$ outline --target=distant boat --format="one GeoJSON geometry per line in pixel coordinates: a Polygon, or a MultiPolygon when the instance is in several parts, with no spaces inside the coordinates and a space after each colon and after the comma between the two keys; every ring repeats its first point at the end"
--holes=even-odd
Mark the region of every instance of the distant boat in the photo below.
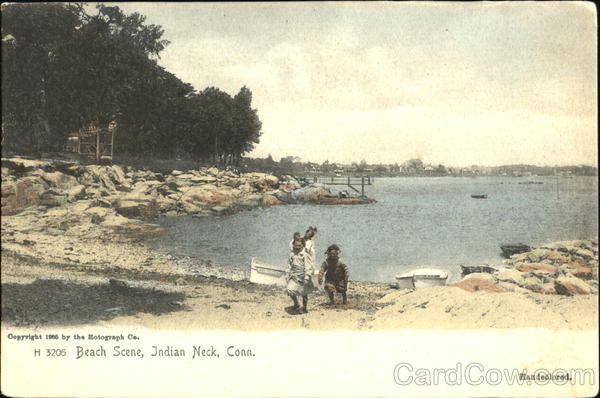
{"type": "Polygon", "coordinates": [[[471,194],[471,198],[480,199],[487,199],[487,194],[471,194]]]}
{"type": "Polygon", "coordinates": [[[510,258],[512,255],[527,252],[531,250],[531,247],[522,243],[518,243],[516,244],[511,244],[501,245],[500,247],[502,251],[502,255],[506,258],[510,258]]]}
{"type": "Polygon", "coordinates": [[[462,277],[472,273],[493,273],[498,270],[497,269],[486,264],[484,265],[460,265],[462,273],[462,277]]]}
{"type": "Polygon", "coordinates": [[[448,272],[440,269],[430,268],[420,268],[396,276],[397,284],[399,289],[412,289],[429,286],[442,286],[446,284],[448,277],[448,272]]]}

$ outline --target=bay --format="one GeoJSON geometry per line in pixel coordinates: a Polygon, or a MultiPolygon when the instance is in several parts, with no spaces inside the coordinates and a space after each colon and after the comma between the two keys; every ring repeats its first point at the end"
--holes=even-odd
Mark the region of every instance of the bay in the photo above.
{"type": "Polygon", "coordinates": [[[294,231],[303,232],[310,226],[317,226],[316,246],[318,265],[325,258],[324,251],[333,242],[341,247],[343,261],[350,267],[351,279],[360,280],[391,282],[395,275],[419,266],[434,266],[448,270],[454,280],[460,276],[460,264],[471,265],[480,264],[501,265],[500,244],[520,242],[533,246],[560,240],[587,239],[598,236],[598,189],[596,177],[417,177],[412,178],[377,178],[374,185],[367,187],[366,194],[378,202],[366,205],[340,205],[334,206],[300,205],[275,206],[218,217],[164,217],[158,222],[170,232],[155,243],[159,249],[177,255],[184,255],[205,259],[224,266],[247,269],[252,257],[274,265],[285,266],[291,238],[294,231]],[[487,199],[473,199],[470,194],[487,194],[487,199]]]}

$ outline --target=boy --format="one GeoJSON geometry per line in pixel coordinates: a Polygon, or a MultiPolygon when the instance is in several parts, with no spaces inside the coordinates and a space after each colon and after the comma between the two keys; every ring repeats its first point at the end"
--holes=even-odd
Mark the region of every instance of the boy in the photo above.
{"type": "Polygon", "coordinates": [[[348,267],[339,260],[340,248],[334,244],[329,246],[326,252],[327,256],[320,269],[318,277],[318,283],[322,284],[323,280],[323,276],[325,273],[325,285],[324,287],[328,294],[330,300],[330,304],[334,304],[334,293],[336,291],[342,295],[342,300],[343,304],[347,304],[347,299],[346,294],[349,276],[348,267]]]}

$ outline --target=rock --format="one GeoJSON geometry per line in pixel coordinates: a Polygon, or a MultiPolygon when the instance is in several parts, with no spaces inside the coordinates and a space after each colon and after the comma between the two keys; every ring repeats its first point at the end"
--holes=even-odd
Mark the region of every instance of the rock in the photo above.
{"type": "Polygon", "coordinates": [[[292,204],[296,202],[293,198],[291,193],[286,191],[278,190],[279,191],[275,191],[274,196],[280,201],[285,203],[292,204]]]}
{"type": "Polygon", "coordinates": [[[42,179],[52,187],[56,188],[60,190],[68,190],[74,187],[79,185],[79,184],[76,178],[72,176],[64,174],[60,172],[52,172],[50,173],[43,173],[41,176],[42,179]]]}
{"type": "Polygon", "coordinates": [[[249,180],[250,185],[258,192],[263,192],[272,189],[278,188],[279,182],[278,178],[272,175],[263,173],[249,173],[241,175],[244,179],[249,180]]]}
{"type": "Polygon", "coordinates": [[[526,293],[530,291],[514,283],[510,282],[499,282],[497,285],[502,289],[506,291],[520,293],[526,293]]]}
{"type": "Polygon", "coordinates": [[[484,273],[474,272],[476,273],[471,273],[467,275],[462,279],[465,280],[472,280],[485,281],[495,283],[496,281],[496,277],[492,274],[488,273],[484,273]]]}
{"type": "Polygon", "coordinates": [[[594,294],[598,294],[599,289],[599,285],[598,280],[590,280],[586,282],[591,289],[591,293],[594,294]]]}
{"type": "Polygon", "coordinates": [[[543,283],[548,283],[553,281],[556,274],[554,273],[549,273],[545,271],[535,270],[527,274],[527,276],[532,276],[536,278],[542,282],[543,283]]]}
{"type": "Polygon", "coordinates": [[[557,269],[555,266],[547,264],[539,263],[526,263],[515,268],[518,269],[516,270],[523,272],[541,271],[543,272],[552,273],[550,274],[556,273],[557,269]]]}
{"type": "Polygon", "coordinates": [[[12,215],[17,214],[29,207],[40,205],[41,197],[42,194],[47,191],[48,187],[47,183],[39,177],[35,176],[27,176],[20,179],[13,183],[2,184],[2,191],[1,208],[2,215],[12,215]]]}
{"type": "Polygon", "coordinates": [[[569,261],[568,263],[561,265],[558,269],[558,273],[562,275],[573,276],[583,279],[595,279],[594,274],[594,269],[585,265],[573,261],[569,261]]]}
{"type": "Polygon", "coordinates": [[[45,206],[50,207],[54,207],[61,206],[67,203],[67,196],[53,190],[48,190],[41,195],[39,204],[45,206]]]}
{"type": "Polygon", "coordinates": [[[543,282],[541,281],[537,278],[533,276],[530,276],[525,278],[524,279],[523,283],[519,286],[521,287],[534,292],[538,293],[542,293],[544,289],[543,282]]]}
{"type": "Polygon", "coordinates": [[[158,215],[158,211],[159,209],[156,201],[147,201],[143,202],[133,201],[114,201],[113,205],[117,213],[125,217],[132,218],[156,218],[158,215]]]}
{"type": "Polygon", "coordinates": [[[298,203],[320,203],[323,198],[338,198],[332,194],[330,190],[329,190],[323,186],[312,185],[293,191],[291,194],[294,201],[298,203]]]}
{"type": "Polygon", "coordinates": [[[470,292],[484,291],[489,292],[495,292],[498,293],[506,291],[495,283],[489,281],[477,279],[468,279],[449,285],[452,286],[457,287],[470,292]]]}
{"type": "Polygon", "coordinates": [[[63,192],[72,200],[77,200],[82,199],[85,195],[85,187],[82,185],[77,185],[63,192]]]}
{"type": "Polygon", "coordinates": [[[214,183],[218,181],[218,179],[216,177],[208,175],[204,175],[202,176],[195,176],[190,179],[191,182],[196,184],[203,183],[214,183]]]}
{"type": "Polygon", "coordinates": [[[575,254],[581,257],[586,260],[592,259],[594,257],[594,253],[590,250],[580,248],[574,251],[576,252],[572,253],[575,254]]]}
{"type": "Polygon", "coordinates": [[[540,257],[534,253],[532,252],[528,252],[526,258],[532,263],[539,263],[540,259],[540,257]]]}
{"type": "Polygon", "coordinates": [[[585,282],[580,279],[574,277],[566,276],[560,276],[555,280],[554,285],[557,294],[565,295],[572,296],[570,295],[589,294],[592,292],[592,288],[585,282]]]}
{"type": "Polygon", "coordinates": [[[185,201],[180,201],[182,202],[178,202],[178,206],[181,210],[183,213],[192,215],[196,214],[203,213],[203,208],[201,207],[201,203],[192,203],[185,201]]]}
{"type": "Polygon", "coordinates": [[[521,286],[524,282],[524,278],[523,273],[513,269],[509,269],[500,271],[496,274],[497,281],[504,282],[515,284],[521,286]]]}
{"type": "Polygon", "coordinates": [[[281,205],[286,204],[280,200],[276,197],[275,196],[267,195],[262,198],[259,205],[266,206],[281,205]]]}
{"type": "Polygon", "coordinates": [[[183,174],[183,172],[178,170],[173,170],[171,173],[171,175],[175,176],[179,176],[179,175],[183,174]]]}
{"type": "Polygon", "coordinates": [[[215,206],[211,208],[210,207],[210,211],[214,213],[216,215],[224,215],[228,214],[233,210],[229,207],[225,206],[215,206]]]}
{"type": "Polygon", "coordinates": [[[197,176],[192,173],[184,173],[186,174],[181,174],[177,176],[177,179],[180,180],[190,180],[197,176]]]}
{"type": "Polygon", "coordinates": [[[215,176],[219,174],[219,170],[216,168],[215,167],[211,167],[206,170],[207,173],[213,176],[215,176]]]}
{"type": "Polygon", "coordinates": [[[548,250],[544,258],[553,262],[554,263],[565,263],[569,261],[568,257],[556,251],[552,251],[548,250]]]}

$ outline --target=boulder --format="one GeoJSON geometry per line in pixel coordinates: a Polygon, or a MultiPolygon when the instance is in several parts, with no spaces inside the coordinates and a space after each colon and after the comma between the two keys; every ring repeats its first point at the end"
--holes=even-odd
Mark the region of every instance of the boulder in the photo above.
{"type": "Polygon", "coordinates": [[[176,204],[182,213],[192,215],[202,213],[204,212],[204,210],[201,205],[203,204],[199,203],[192,203],[185,201],[181,201],[176,204]]]}
{"type": "Polygon", "coordinates": [[[559,267],[559,272],[564,275],[570,274],[578,278],[583,279],[589,280],[594,278],[593,268],[587,266],[573,261],[569,261],[568,263],[564,264],[559,267]]]}
{"type": "Polygon", "coordinates": [[[235,194],[238,191],[232,191],[231,189],[219,188],[209,184],[202,186],[192,187],[189,189],[182,195],[181,200],[192,203],[199,202],[209,205],[215,205],[237,201],[235,194]],[[207,189],[212,187],[212,190],[207,189]]]}
{"type": "Polygon", "coordinates": [[[569,257],[566,256],[557,251],[554,251],[548,250],[545,256],[543,257],[547,260],[549,260],[554,263],[565,263],[569,261],[569,257]]]}
{"type": "Polygon", "coordinates": [[[57,172],[42,173],[41,178],[51,187],[56,188],[60,190],[68,190],[78,185],[80,185],[75,177],[56,171],[57,172]]]}
{"type": "Polygon", "coordinates": [[[495,274],[498,281],[503,282],[515,284],[519,286],[523,284],[524,280],[524,274],[514,269],[505,269],[507,270],[502,270],[495,274]]]}
{"type": "Polygon", "coordinates": [[[171,175],[175,176],[179,176],[179,175],[183,174],[183,172],[178,170],[173,170],[171,173],[171,175]]]}
{"type": "Polygon", "coordinates": [[[291,193],[280,190],[274,192],[274,196],[280,201],[285,203],[292,204],[296,202],[293,198],[291,193]]]}
{"type": "Polygon", "coordinates": [[[217,176],[219,174],[219,170],[217,168],[213,167],[206,169],[206,171],[207,173],[213,176],[217,176]]]}
{"type": "Polygon", "coordinates": [[[291,193],[293,201],[300,203],[320,203],[323,198],[338,198],[330,192],[331,191],[321,184],[314,184],[294,191],[291,193]]]}
{"type": "Polygon", "coordinates": [[[232,207],[228,206],[215,206],[210,209],[210,210],[213,214],[218,215],[224,215],[231,214],[234,210],[232,207]]]}
{"type": "Polygon", "coordinates": [[[261,197],[260,205],[265,206],[281,205],[286,204],[280,200],[276,197],[271,195],[267,195],[262,198],[261,197]]]}
{"type": "Polygon", "coordinates": [[[584,258],[582,259],[588,260],[594,258],[594,253],[590,250],[582,248],[578,248],[580,249],[575,250],[574,254],[578,256],[584,258]]]}
{"type": "Polygon", "coordinates": [[[572,296],[570,295],[588,294],[592,293],[592,287],[582,280],[578,278],[569,276],[559,276],[554,282],[554,287],[557,294],[572,296]]]}
{"type": "Polygon", "coordinates": [[[48,190],[48,185],[44,180],[36,176],[28,176],[19,179],[13,183],[2,184],[2,190],[1,209],[2,215],[12,215],[17,214],[29,207],[40,205],[41,195],[48,190]]]}
{"type": "Polygon", "coordinates": [[[544,290],[543,282],[534,276],[529,276],[525,278],[524,277],[523,283],[519,286],[521,287],[534,292],[538,293],[542,293],[544,290]]]}
{"type": "Polygon", "coordinates": [[[44,206],[51,207],[55,207],[65,205],[67,202],[67,195],[53,190],[48,190],[40,195],[40,200],[39,204],[44,206]]]}
{"type": "Polygon", "coordinates": [[[537,262],[533,262],[531,263],[526,263],[515,268],[519,271],[524,272],[528,272],[537,271],[546,272],[550,274],[552,274],[556,273],[557,269],[554,265],[545,264],[537,262]]]}
{"type": "Polygon", "coordinates": [[[123,201],[116,201],[112,203],[117,213],[125,217],[132,218],[156,218],[158,215],[158,211],[159,209],[156,201],[136,201],[127,200],[123,201]]]}
{"type": "Polygon", "coordinates": [[[248,173],[241,176],[247,180],[253,188],[259,192],[263,192],[269,190],[278,188],[279,182],[278,178],[272,175],[263,173],[248,173]]]}

